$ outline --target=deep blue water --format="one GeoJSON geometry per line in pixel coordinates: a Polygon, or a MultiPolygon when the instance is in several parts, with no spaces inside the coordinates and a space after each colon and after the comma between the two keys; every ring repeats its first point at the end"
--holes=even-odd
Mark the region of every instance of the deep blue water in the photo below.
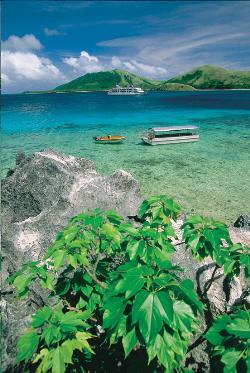
{"type": "Polygon", "coordinates": [[[151,92],[142,96],[109,96],[104,93],[81,93],[25,95],[2,95],[2,176],[6,173],[7,169],[14,166],[15,152],[20,149],[30,153],[46,148],[54,148],[69,154],[86,157],[95,161],[99,171],[106,173],[122,168],[132,173],[140,180],[143,194],[164,193],[176,197],[189,211],[192,207],[198,212],[204,212],[228,219],[244,211],[249,202],[248,197],[250,193],[249,183],[250,91],[198,91],[196,92],[151,92]],[[155,147],[143,146],[140,140],[140,132],[149,127],[172,124],[194,124],[199,126],[201,137],[199,143],[181,144],[155,147]],[[121,145],[98,145],[93,142],[92,137],[109,133],[127,135],[127,141],[121,145]]]}

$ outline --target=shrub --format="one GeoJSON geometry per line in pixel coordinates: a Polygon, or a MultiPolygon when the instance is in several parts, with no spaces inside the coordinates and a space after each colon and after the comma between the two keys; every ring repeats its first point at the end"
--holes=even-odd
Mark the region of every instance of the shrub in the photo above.
{"type": "MultiPolygon", "coordinates": [[[[62,232],[59,232],[55,241],[47,251],[42,261],[26,263],[21,269],[10,278],[10,283],[14,284],[20,298],[26,297],[35,283],[49,290],[49,298],[53,298],[58,302],[54,308],[46,306],[34,315],[31,324],[31,328],[18,342],[19,353],[16,361],[32,361],[37,367],[37,372],[50,372],[63,373],[70,364],[72,373],[74,364],[81,364],[93,354],[101,331],[112,346],[122,344],[125,359],[135,350],[145,351],[149,361],[169,372],[180,372],[185,370],[183,365],[190,341],[199,329],[198,317],[202,314],[204,307],[196,292],[192,280],[180,278],[181,267],[172,264],[171,258],[175,249],[172,242],[176,235],[171,222],[181,214],[181,206],[161,194],[144,201],[137,212],[140,224],[134,225],[126,221],[113,210],[106,211],[96,210],[78,215],[72,219],[62,232]],[[92,338],[91,347],[87,341],[92,338]]],[[[202,259],[209,256],[216,261],[218,267],[223,266],[225,273],[231,276],[239,274],[241,266],[245,266],[246,275],[249,275],[249,261],[246,257],[247,249],[239,245],[233,245],[225,224],[198,216],[193,216],[183,223],[183,234],[187,247],[197,259],[202,259]]]]}

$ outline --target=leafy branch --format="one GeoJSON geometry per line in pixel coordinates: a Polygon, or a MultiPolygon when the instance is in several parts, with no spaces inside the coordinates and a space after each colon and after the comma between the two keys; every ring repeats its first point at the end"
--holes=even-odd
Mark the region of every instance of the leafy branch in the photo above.
{"type": "MultiPolygon", "coordinates": [[[[177,237],[172,223],[182,213],[179,204],[163,195],[152,197],[142,203],[137,214],[137,227],[126,221],[113,210],[103,211],[98,209],[81,214],[71,219],[63,231],[59,232],[54,243],[48,249],[42,261],[27,263],[8,280],[14,285],[18,296],[24,298],[31,294],[34,281],[47,290],[50,298],[56,297],[57,303],[54,308],[46,306],[37,311],[33,317],[29,330],[18,342],[18,362],[32,362],[39,373],[64,373],[68,366],[72,373],[75,368],[86,364],[98,346],[101,328],[105,340],[109,340],[111,346],[123,345],[124,359],[136,352],[141,351],[147,355],[148,363],[163,367],[166,372],[185,372],[184,368],[186,353],[205,338],[201,336],[190,346],[193,336],[199,331],[198,317],[202,314],[207,303],[206,295],[216,279],[218,269],[223,268],[225,274],[229,279],[240,274],[241,268],[245,269],[245,275],[249,278],[249,249],[232,243],[226,225],[220,222],[199,216],[192,216],[183,223],[183,236],[187,249],[191,250],[194,257],[201,260],[209,256],[215,263],[215,267],[199,298],[192,281],[188,279],[180,279],[179,272],[183,270],[172,263],[172,254],[176,251],[172,241],[177,237]],[[93,340],[90,348],[88,339],[93,340]]],[[[240,365],[246,356],[245,341],[246,329],[242,331],[241,322],[247,313],[239,313],[237,317],[225,315],[224,321],[216,321],[213,327],[206,332],[205,337],[210,343],[214,342],[213,353],[220,355],[225,366],[235,355],[240,365]],[[233,346],[234,350],[228,355],[227,344],[237,340],[240,348],[233,346]],[[222,325],[224,329],[218,329],[218,325],[222,325]]]]}

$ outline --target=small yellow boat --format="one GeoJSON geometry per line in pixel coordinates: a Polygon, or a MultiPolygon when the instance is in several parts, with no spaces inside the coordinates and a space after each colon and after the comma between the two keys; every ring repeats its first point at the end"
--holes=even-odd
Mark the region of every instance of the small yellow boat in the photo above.
{"type": "Polygon", "coordinates": [[[97,143],[108,144],[112,144],[123,143],[123,142],[126,138],[124,136],[112,135],[108,135],[106,136],[102,136],[94,137],[95,142],[97,143]]]}

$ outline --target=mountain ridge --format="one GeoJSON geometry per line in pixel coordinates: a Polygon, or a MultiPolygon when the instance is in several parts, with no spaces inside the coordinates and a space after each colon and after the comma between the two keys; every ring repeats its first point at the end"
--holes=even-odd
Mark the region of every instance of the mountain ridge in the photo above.
{"type": "Polygon", "coordinates": [[[59,91],[63,91],[66,89],[68,91],[73,89],[74,91],[79,90],[84,90],[88,91],[97,90],[108,90],[119,84],[120,86],[124,87],[130,85],[138,86],[145,89],[149,89],[154,86],[161,83],[159,81],[142,77],[124,70],[115,69],[108,71],[103,71],[91,73],[88,73],[73,80],[65,84],[58,86],[53,90],[59,91]]]}
{"type": "Polygon", "coordinates": [[[168,79],[168,83],[172,83],[187,84],[197,89],[250,89],[250,71],[234,70],[227,70],[221,67],[216,66],[212,65],[204,65],[199,67],[198,67],[191,70],[186,73],[180,75],[169,80],[168,79]]]}
{"type": "Polygon", "coordinates": [[[143,77],[125,70],[116,69],[112,70],[89,73],[72,80],[64,84],[58,86],[51,90],[42,92],[43,91],[24,92],[27,93],[53,93],[76,92],[108,91],[117,85],[124,87],[131,85],[147,90],[166,91],[186,91],[210,89],[250,89],[250,71],[232,70],[227,70],[221,67],[210,65],[204,65],[195,68],[185,73],[170,79],[161,81],[143,77]]]}

